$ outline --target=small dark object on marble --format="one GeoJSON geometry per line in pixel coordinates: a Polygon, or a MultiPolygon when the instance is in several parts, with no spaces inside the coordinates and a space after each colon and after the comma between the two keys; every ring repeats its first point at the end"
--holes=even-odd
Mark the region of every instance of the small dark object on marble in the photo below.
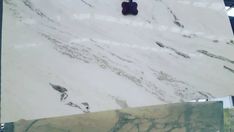
{"type": "Polygon", "coordinates": [[[129,2],[122,2],[122,14],[125,15],[137,15],[138,13],[138,8],[137,10],[138,4],[137,3],[132,1],[133,0],[129,0],[129,2]]]}
{"type": "Polygon", "coordinates": [[[84,105],[87,110],[89,110],[89,104],[87,102],[83,102],[82,105],[84,105]]]}

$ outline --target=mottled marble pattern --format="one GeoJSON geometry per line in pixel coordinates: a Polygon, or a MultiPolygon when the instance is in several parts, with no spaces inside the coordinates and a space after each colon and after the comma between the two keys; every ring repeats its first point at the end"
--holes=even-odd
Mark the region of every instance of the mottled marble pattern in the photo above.
{"type": "Polygon", "coordinates": [[[234,109],[225,109],[224,112],[224,131],[227,132],[234,132],[234,109]]]}
{"type": "Polygon", "coordinates": [[[223,112],[222,103],[218,102],[210,102],[208,103],[194,103],[176,104],[155,106],[136,108],[124,109],[120,110],[103,112],[69,116],[65,117],[52,118],[36,120],[29,121],[23,120],[16,122],[12,124],[7,128],[10,130],[5,132],[223,132],[223,112]]]}
{"type": "Polygon", "coordinates": [[[234,47],[232,30],[222,0],[137,0],[139,7],[139,14],[135,16],[122,16],[121,11],[122,0],[3,0],[3,18],[2,61],[1,108],[1,122],[10,122],[22,119],[34,119],[75,114],[79,114],[132,107],[136,107],[179,102],[184,102],[200,98],[212,98],[234,94],[234,47]]]}

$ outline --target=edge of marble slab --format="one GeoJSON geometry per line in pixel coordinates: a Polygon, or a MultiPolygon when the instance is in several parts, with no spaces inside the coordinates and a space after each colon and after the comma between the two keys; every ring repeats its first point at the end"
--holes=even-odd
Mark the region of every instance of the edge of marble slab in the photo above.
{"type": "MultiPolygon", "coordinates": [[[[28,121],[39,120],[56,119],[67,118],[76,116],[80,117],[78,116],[94,115],[100,113],[110,112],[121,111],[126,112],[130,112],[134,110],[138,110],[137,111],[144,109],[142,110],[147,109],[159,109],[165,107],[163,108],[180,107],[186,105],[196,106],[197,105],[214,104],[218,104],[222,106],[223,108],[223,102],[221,101],[209,101],[205,102],[181,102],[165,104],[153,105],[146,106],[130,107],[122,109],[103,110],[103,111],[92,112],[80,114],[74,114],[62,116],[45,117],[34,119],[27,120],[25,119],[20,119],[12,123],[18,122],[21,121],[28,121]]],[[[7,123],[11,123],[13,122],[5,122],[7,125],[7,123]]]]}
{"type": "Polygon", "coordinates": [[[0,3],[0,119],[1,117],[1,83],[2,85],[1,78],[2,78],[1,73],[1,68],[2,62],[1,64],[2,60],[1,59],[2,55],[1,57],[2,51],[1,53],[2,47],[2,24],[3,10],[3,0],[1,0],[0,3]]]}

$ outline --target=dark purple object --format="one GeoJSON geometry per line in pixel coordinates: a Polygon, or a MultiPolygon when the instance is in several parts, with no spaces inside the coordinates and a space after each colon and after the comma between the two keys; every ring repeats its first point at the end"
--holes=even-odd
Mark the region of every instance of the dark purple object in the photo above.
{"type": "Polygon", "coordinates": [[[138,13],[138,8],[137,10],[138,4],[136,2],[132,2],[132,0],[128,1],[130,2],[122,2],[122,14],[125,15],[137,15],[138,13]]]}

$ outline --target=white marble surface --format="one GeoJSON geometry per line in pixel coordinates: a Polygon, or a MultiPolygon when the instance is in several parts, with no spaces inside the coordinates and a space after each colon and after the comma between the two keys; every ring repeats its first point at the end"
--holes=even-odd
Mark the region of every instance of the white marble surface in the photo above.
{"type": "Polygon", "coordinates": [[[121,16],[121,0],[4,0],[2,60],[1,109],[1,122],[7,122],[22,119],[31,119],[74,114],[132,107],[184,101],[200,98],[209,98],[234,94],[234,43],[230,42],[232,35],[231,27],[224,9],[223,0],[138,0],[139,10],[138,16],[121,16]]]}

